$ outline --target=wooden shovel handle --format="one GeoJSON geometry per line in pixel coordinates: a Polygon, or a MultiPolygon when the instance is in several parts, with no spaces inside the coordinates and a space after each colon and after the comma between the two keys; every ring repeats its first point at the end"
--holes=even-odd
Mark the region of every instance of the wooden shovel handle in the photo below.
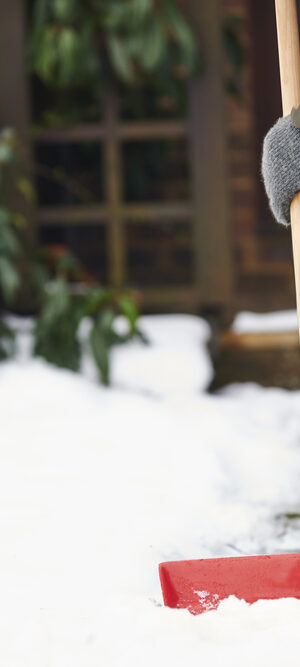
{"type": "MultiPolygon", "coordinates": [[[[278,45],[280,69],[281,89],[283,114],[287,115],[291,112],[292,108],[300,106],[300,60],[299,37],[296,0],[275,0],[278,45]]],[[[290,210],[291,218],[291,225],[294,265],[299,331],[300,334],[300,191],[293,199],[290,210]]]]}

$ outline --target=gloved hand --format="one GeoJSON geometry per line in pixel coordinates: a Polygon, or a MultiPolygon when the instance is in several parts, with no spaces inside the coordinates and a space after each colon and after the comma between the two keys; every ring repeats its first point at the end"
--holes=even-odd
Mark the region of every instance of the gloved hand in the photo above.
{"type": "Polygon", "coordinates": [[[300,189],[300,107],[297,109],[293,109],[290,115],[279,119],[269,131],[264,139],[262,161],[262,173],[265,187],[269,200],[270,207],[276,220],[281,224],[286,225],[290,224],[290,205],[295,195],[300,189]]]}

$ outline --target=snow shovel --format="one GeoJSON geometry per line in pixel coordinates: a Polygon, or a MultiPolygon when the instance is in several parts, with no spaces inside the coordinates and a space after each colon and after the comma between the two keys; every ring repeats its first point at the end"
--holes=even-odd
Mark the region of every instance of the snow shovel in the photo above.
{"type": "MultiPolygon", "coordinates": [[[[221,601],[231,594],[250,603],[263,599],[273,599],[291,597],[300,598],[300,553],[297,554],[247,556],[167,562],[160,564],[159,571],[164,603],[168,607],[187,609],[194,614],[199,614],[209,610],[216,609],[221,601]]],[[[288,116],[292,108],[300,106],[300,55],[296,0],[275,0],[283,114],[288,116]]],[[[300,192],[294,197],[290,209],[297,305],[298,315],[300,311],[300,192]]]]}

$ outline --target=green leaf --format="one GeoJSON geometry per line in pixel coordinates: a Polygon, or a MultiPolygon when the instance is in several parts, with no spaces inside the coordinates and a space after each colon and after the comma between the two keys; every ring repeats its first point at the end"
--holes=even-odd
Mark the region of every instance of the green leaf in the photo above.
{"type": "Polygon", "coordinates": [[[103,327],[101,319],[97,319],[92,328],[90,334],[90,340],[91,350],[95,361],[101,376],[102,381],[105,385],[109,385],[110,379],[110,366],[109,353],[110,347],[109,342],[107,337],[105,327],[103,327]]]}
{"type": "Polygon", "coordinates": [[[104,18],[104,24],[107,29],[114,30],[120,27],[126,20],[128,12],[129,3],[119,2],[114,1],[107,9],[104,18]]]}
{"type": "Polygon", "coordinates": [[[15,334],[13,330],[2,320],[0,320],[0,360],[9,358],[13,356],[15,352],[15,334]]]}
{"type": "Polygon", "coordinates": [[[13,217],[14,226],[19,229],[25,229],[27,225],[27,221],[25,216],[23,214],[19,213],[15,213],[14,212],[13,217]]]}
{"type": "Polygon", "coordinates": [[[0,228],[2,224],[3,225],[7,225],[11,223],[12,221],[12,216],[13,218],[11,211],[9,211],[6,207],[0,206],[0,228]]]}
{"type": "Polygon", "coordinates": [[[77,334],[77,329],[69,324],[71,323],[65,319],[54,327],[47,329],[39,320],[34,330],[34,347],[33,351],[34,355],[46,359],[48,362],[60,367],[75,371],[79,371],[81,355],[81,349],[77,334]]]}
{"type": "Polygon", "coordinates": [[[136,338],[140,340],[143,344],[148,345],[150,344],[149,338],[147,336],[143,331],[137,328],[136,327],[134,334],[136,338]]]}
{"type": "Polygon", "coordinates": [[[52,285],[52,291],[44,294],[44,303],[34,329],[34,355],[41,356],[49,362],[61,367],[76,371],[79,369],[81,354],[81,348],[78,336],[79,324],[84,313],[82,305],[82,301],[70,293],[67,283],[61,279],[57,279],[52,285]]]}
{"type": "Polygon", "coordinates": [[[77,258],[71,253],[66,253],[57,259],[56,264],[56,270],[58,273],[62,271],[75,274],[77,273],[80,267],[80,264],[77,258]]]}
{"type": "Polygon", "coordinates": [[[45,285],[49,278],[48,273],[46,265],[41,264],[36,260],[31,263],[30,268],[30,277],[29,275],[30,282],[30,286],[33,292],[33,298],[39,302],[44,299],[45,293],[45,285]]]}
{"type": "Polygon", "coordinates": [[[110,3],[106,10],[104,18],[104,23],[105,27],[111,30],[115,30],[124,28],[129,29],[132,31],[141,29],[153,9],[153,4],[152,0],[130,0],[129,2],[119,1],[115,1],[110,3]]]}
{"type": "Polygon", "coordinates": [[[190,28],[178,8],[172,0],[167,0],[164,4],[165,14],[168,21],[169,27],[171,28],[176,39],[183,47],[189,49],[191,44],[194,44],[194,36],[190,28]]]}
{"type": "Polygon", "coordinates": [[[110,34],[107,39],[108,47],[112,62],[114,68],[121,79],[128,83],[133,83],[135,78],[133,66],[131,58],[128,54],[128,50],[126,47],[126,42],[123,41],[118,37],[116,35],[110,34]]]}
{"type": "Polygon", "coordinates": [[[150,71],[156,68],[164,56],[164,53],[167,45],[166,36],[161,25],[160,24],[157,19],[153,18],[147,25],[141,39],[143,46],[141,54],[141,61],[143,66],[150,71]]]}
{"type": "Polygon", "coordinates": [[[57,41],[57,51],[59,62],[59,71],[57,80],[60,85],[67,84],[76,76],[76,63],[77,63],[80,51],[80,37],[72,27],[67,27],[60,31],[57,41]]]}
{"type": "Polygon", "coordinates": [[[147,21],[152,15],[154,11],[153,0],[132,0],[127,3],[127,13],[124,18],[124,22],[128,28],[132,31],[140,31],[143,27],[147,21]]]}
{"type": "Polygon", "coordinates": [[[41,316],[45,324],[49,326],[65,313],[67,311],[70,305],[70,299],[68,287],[66,283],[63,279],[58,278],[51,284],[50,288],[50,292],[46,298],[43,310],[41,316]]]}
{"type": "Polygon", "coordinates": [[[34,61],[35,69],[38,75],[45,81],[52,84],[55,82],[54,75],[55,69],[57,65],[58,56],[57,47],[57,31],[51,24],[41,31],[39,42],[36,51],[34,61]]]}
{"type": "Polygon", "coordinates": [[[171,30],[173,34],[173,37],[180,49],[182,63],[186,69],[188,73],[192,73],[195,70],[197,58],[197,47],[195,37],[190,27],[177,7],[172,0],[165,0],[164,5],[164,11],[168,26],[171,30]]]}
{"type": "Polygon", "coordinates": [[[130,326],[130,331],[134,331],[139,316],[139,312],[137,307],[133,300],[129,296],[124,295],[119,299],[118,304],[120,311],[126,318],[130,326]]]}
{"type": "Polygon", "coordinates": [[[100,287],[96,287],[89,290],[86,296],[85,301],[85,315],[89,316],[97,312],[100,306],[109,301],[110,297],[111,297],[110,290],[105,289],[100,287]]]}
{"type": "Polygon", "coordinates": [[[77,0],[52,0],[53,4],[53,12],[55,16],[58,20],[63,22],[66,21],[71,21],[73,17],[76,10],[77,0]]]}
{"type": "Polygon", "coordinates": [[[100,319],[102,328],[107,331],[111,331],[112,330],[112,326],[116,316],[116,314],[113,309],[108,308],[101,313],[100,319]]]}
{"type": "Polygon", "coordinates": [[[15,232],[12,227],[8,225],[2,224],[0,227],[0,255],[7,255],[11,257],[17,257],[21,249],[20,244],[15,232]]]}
{"type": "Polygon", "coordinates": [[[16,180],[16,184],[19,190],[23,195],[29,202],[33,202],[35,199],[35,191],[31,183],[28,178],[22,177],[16,180]]]}
{"type": "Polygon", "coordinates": [[[12,262],[7,258],[3,256],[0,256],[0,288],[2,292],[4,298],[6,302],[10,302],[15,296],[18,289],[20,285],[20,278],[18,273],[12,262]]]}

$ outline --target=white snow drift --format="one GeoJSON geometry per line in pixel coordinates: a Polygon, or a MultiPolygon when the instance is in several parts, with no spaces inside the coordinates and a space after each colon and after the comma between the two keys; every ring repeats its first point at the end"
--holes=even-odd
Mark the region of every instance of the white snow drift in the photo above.
{"type": "Polygon", "coordinates": [[[251,607],[231,597],[223,602],[219,609],[195,618],[187,612],[163,608],[156,566],[163,560],[300,550],[300,534],[296,521],[288,524],[282,515],[300,505],[300,394],[250,385],[232,387],[216,397],[201,393],[212,372],[204,347],[208,327],[195,317],[143,317],[143,327],[155,344],[147,349],[133,344],[114,355],[114,380],[118,388],[105,389],[93,381],[90,362],[84,363],[86,377],[55,369],[41,361],[26,359],[25,346],[18,360],[0,365],[1,455],[0,484],[0,664],[6,667],[148,667],[156,665],[265,666],[299,665],[300,600],[260,601],[251,607]]]}

